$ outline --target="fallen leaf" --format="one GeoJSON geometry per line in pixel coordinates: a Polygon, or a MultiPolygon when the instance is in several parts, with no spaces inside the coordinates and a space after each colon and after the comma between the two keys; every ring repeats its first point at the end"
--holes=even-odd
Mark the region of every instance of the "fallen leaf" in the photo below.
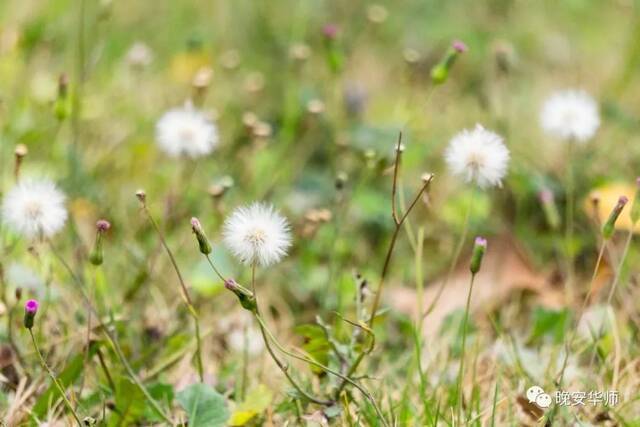
{"type": "MultiPolygon", "coordinates": [[[[540,305],[557,308],[562,306],[562,292],[552,287],[546,276],[532,268],[524,251],[509,237],[491,238],[481,269],[476,278],[471,303],[471,311],[481,308],[491,309],[500,305],[516,290],[528,290],[538,297],[540,305]]],[[[442,293],[433,311],[425,319],[425,335],[431,335],[438,331],[444,318],[455,309],[464,308],[469,285],[470,275],[468,267],[470,256],[462,259],[442,293]]],[[[415,288],[395,287],[388,290],[385,300],[396,310],[415,317],[417,308],[415,288]]],[[[444,276],[437,281],[427,286],[423,307],[427,308],[434,301],[444,276]]]]}

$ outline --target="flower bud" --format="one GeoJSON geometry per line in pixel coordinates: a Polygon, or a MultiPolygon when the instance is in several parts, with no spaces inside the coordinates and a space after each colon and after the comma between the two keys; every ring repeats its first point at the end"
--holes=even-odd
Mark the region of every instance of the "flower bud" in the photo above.
{"type": "Polygon", "coordinates": [[[16,301],[20,301],[22,297],[23,291],[22,287],[17,286],[15,290],[15,295],[16,301]]]}
{"type": "Polygon", "coordinates": [[[94,246],[89,256],[89,261],[94,265],[101,265],[103,262],[103,250],[102,241],[104,233],[110,229],[111,225],[108,221],[104,220],[99,220],[96,224],[96,228],[97,232],[94,246]]]}
{"type": "Polygon", "coordinates": [[[200,221],[197,218],[193,217],[191,219],[191,224],[192,230],[196,237],[199,245],[200,252],[205,255],[212,253],[212,248],[202,228],[200,221]]]}
{"type": "Polygon", "coordinates": [[[467,50],[467,46],[461,41],[454,41],[442,60],[431,69],[431,78],[434,85],[443,84],[447,79],[450,71],[459,55],[467,50]]]}
{"type": "Polygon", "coordinates": [[[55,101],[54,106],[54,114],[57,119],[61,121],[65,120],[71,113],[71,109],[70,100],[68,96],[68,78],[66,74],[61,74],[59,78],[58,85],[58,95],[55,101]]]}
{"type": "Polygon", "coordinates": [[[632,223],[634,226],[640,218],[640,176],[636,180],[636,191],[632,205],[630,215],[632,223]]]}
{"type": "Polygon", "coordinates": [[[243,308],[250,311],[255,312],[257,308],[255,297],[252,292],[240,285],[233,279],[226,279],[225,282],[225,288],[233,292],[238,298],[243,308]]]}
{"type": "Polygon", "coordinates": [[[476,237],[474,244],[470,265],[470,271],[474,276],[480,269],[483,257],[486,250],[487,244],[487,240],[481,237],[476,237]]]}
{"type": "Polygon", "coordinates": [[[136,196],[140,202],[144,205],[145,205],[146,201],[146,192],[142,189],[140,189],[136,191],[136,196]]]}
{"type": "Polygon", "coordinates": [[[326,48],[326,60],[332,73],[337,73],[343,68],[344,62],[344,54],[339,44],[338,40],[340,31],[338,26],[333,24],[328,24],[323,27],[322,33],[323,32],[326,48]]]}
{"type": "Polygon", "coordinates": [[[608,239],[612,236],[615,229],[615,224],[622,211],[629,199],[625,196],[620,196],[620,197],[617,203],[614,207],[605,223],[602,227],[602,234],[604,239],[608,239]]]}
{"type": "Polygon", "coordinates": [[[560,226],[560,217],[555,200],[554,195],[552,191],[548,189],[542,189],[539,194],[539,198],[542,205],[543,210],[547,222],[550,227],[555,230],[560,226]]]}
{"type": "Polygon", "coordinates": [[[35,316],[37,312],[39,304],[35,299],[31,299],[26,302],[25,307],[24,325],[27,329],[31,329],[33,327],[34,323],[35,316]]]}

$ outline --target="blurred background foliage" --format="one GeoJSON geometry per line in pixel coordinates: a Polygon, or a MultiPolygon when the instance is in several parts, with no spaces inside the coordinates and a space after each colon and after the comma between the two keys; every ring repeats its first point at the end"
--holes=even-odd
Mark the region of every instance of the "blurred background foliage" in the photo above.
{"type": "MultiPolygon", "coordinates": [[[[568,87],[584,88],[601,102],[602,125],[595,140],[576,151],[573,160],[580,209],[575,243],[580,274],[590,275],[598,242],[587,199],[594,187],[605,193],[612,183],[632,184],[640,168],[640,2],[636,0],[589,0],[377,1],[232,1],[4,0],[0,5],[0,185],[4,193],[12,183],[14,147],[24,143],[29,150],[23,173],[52,176],[67,192],[73,221],[56,244],[75,256],[77,267],[93,240],[93,223],[104,216],[114,224],[107,241],[104,271],[95,281],[103,303],[128,319],[127,325],[142,325],[149,335],[130,350],[142,355],[156,328],[163,332],[163,355],[171,353],[185,338],[173,310],[178,302],[175,280],[151,228],[140,214],[134,192],[142,187],[198,299],[199,308],[214,326],[232,302],[197,253],[187,220],[199,216],[210,237],[218,243],[221,221],[231,208],[255,200],[268,200],[280,208],[295,226],[293,253],[281,264],[260,274],[261,286],[284,325],[314,320],[316,314],[348,309],[354,298],[353,272],[377,278],[393,224],[390,217],[390,166],[399,130],[406,146],[401,179],[405,200],[420,186],[423,172],[436,173],[431,192],[410,218],[414,229],[425,227],[424,276],[430,284],[447,269],[473,189],[448,175],[441,154],[452,135],[479,122],[503,135],[513,156],[503,188],[476,194],[471,230],[488,238],[506,236],[518,242],[535,268],[551,278],[558,267],[555,232],[548,227],[537,196],[542,188],[552,189],[562,210],[567,159],[565,146],[544,136],[538,126],[539,106],[550,92],[568,87]],[[160,114],[191,99],[217,119],[222,142],[213,155],[197,161],[168,159],[154,145],[154,125],[160,114]],[[444,85],[433,87],[429,72],[455,38],[469,45],[444,85]],[[68,76],[70,97],[65,105],[56,104],[59,77],[68,76]],[[335,39],[326,33],[337,28],[335,39]]],[[[401,235],[391,273],[395,286],[414,287],[415,267],[410,239],[401,235]]],[[[565,322],[566,311],[553,312],[551,321],[541,309],[532,313],[531,341],[546,334],[558,341],[557,322],[565,322]]],[[[5,253],[1,262],[25,283],[36,263],[5,253]]],[[[249,276],[216,244],[213,256],[222,270],[243,282],[249,276]]],[[[387,334],[389,348],[400,351],[412,341],[410,334],[387,334]]],[[[62,330],[74,328],[73,313],[51,306],[60,317],[62,330]]],[[[139,367],[154,354],[138,358],[139,367]]],[[[632,249],[631,260],[638,261],[638,250],[632,249]]]]}

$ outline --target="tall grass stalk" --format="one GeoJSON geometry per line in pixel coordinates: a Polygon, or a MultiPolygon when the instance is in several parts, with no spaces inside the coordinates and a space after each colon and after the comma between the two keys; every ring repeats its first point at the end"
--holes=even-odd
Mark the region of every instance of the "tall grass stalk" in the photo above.
{"type": "Polygon", "coordinates": [[[456,387],[458,418],[459,423],[462,425],[462,420],[461,416],[463,403],[463,385],[464,365],[466,345],[467,329],[471,297],[476,274],[472,272],[469,285],[469,290],[467,296],[462,326],[462,339],[460,361],[456,387]]]}
{"type": "Polygon", "coordinates": [[[163,233],[151,214],[144,199],[140,198],[142,204],[142,208],[156,233],[162,245],[169,257],[174,270],[175,270],[181,289],[184,302],[193,320],[194,324],[196,340],[196,353],[195,355],[200,382],[204,382],[204,371],[202,358],[200,326],[198,314],[193,304],[187,288],[174,256],[165,239],[163,233]]]}

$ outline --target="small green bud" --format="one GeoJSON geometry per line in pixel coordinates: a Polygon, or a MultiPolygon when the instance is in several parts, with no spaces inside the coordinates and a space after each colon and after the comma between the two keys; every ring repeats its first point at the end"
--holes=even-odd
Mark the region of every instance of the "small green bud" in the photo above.
{"type": "Polygon", "coordinates": [[[470,267],[470,271],[474,276],[480,269],[483,257],[485,253],[487,245],[487,240],[481,237],[476,237],[474,244],[471,260],[470,267]]]}
{"type": "Polygon", "coordinates": [[[71,113],[71,109],[70,100],[68,96],[68,79],[66,74],[62,74],[59,79],[58,86],[58,95],[54,103],[54,114],[57,119],[61,121],[65,120],[71,113]]]}
{"type": "Polygon", "coordinates": [[[257,310],[257,306],[255,297],[252,292],[242,286],[232,279],[227,279],[225,282],[225,287],[229,290],[236,294],[243,308],[252,312],[254,312],[257,310]]]}
{"type": "Polygon", "coordinates": [[[207,255],[212,252],[212,248],[202,228],[201,224],[197,218],[193,217],[191,219],[191,224],[192,230],[196,237],[199,245],[200,251],[202,254],[207,255]]]}
{"type": "Polygon", "coordinates": [[[102,242],[104,233],[110,229],[111,225],[108,221],[104,220],[99,220],[96,224],[97,231],[95,244],[89,256],[89,260],[92,264],[97,266],[102,264],[104,259],[103,252],[103,247],[102,242]]]}
{"type": "Polygon", "coordinates": [[[622,211],[629,199],[625,196],[620,196],[618,203],[614,207],[605,223],[602,227],[602,232],[603,238],[607,240],[611,238],[614,232],[615,228],[615,224],[622,211]]]}
{"type": "Polygon", "coordinates": [[[467,50],[467,46],[461,41],[455,41],[446,53],[442,60],[431,69],[431,78],[434,85],[443,84],[447,80],[449,73],[456,61],[459,55],[467,50]]]}

